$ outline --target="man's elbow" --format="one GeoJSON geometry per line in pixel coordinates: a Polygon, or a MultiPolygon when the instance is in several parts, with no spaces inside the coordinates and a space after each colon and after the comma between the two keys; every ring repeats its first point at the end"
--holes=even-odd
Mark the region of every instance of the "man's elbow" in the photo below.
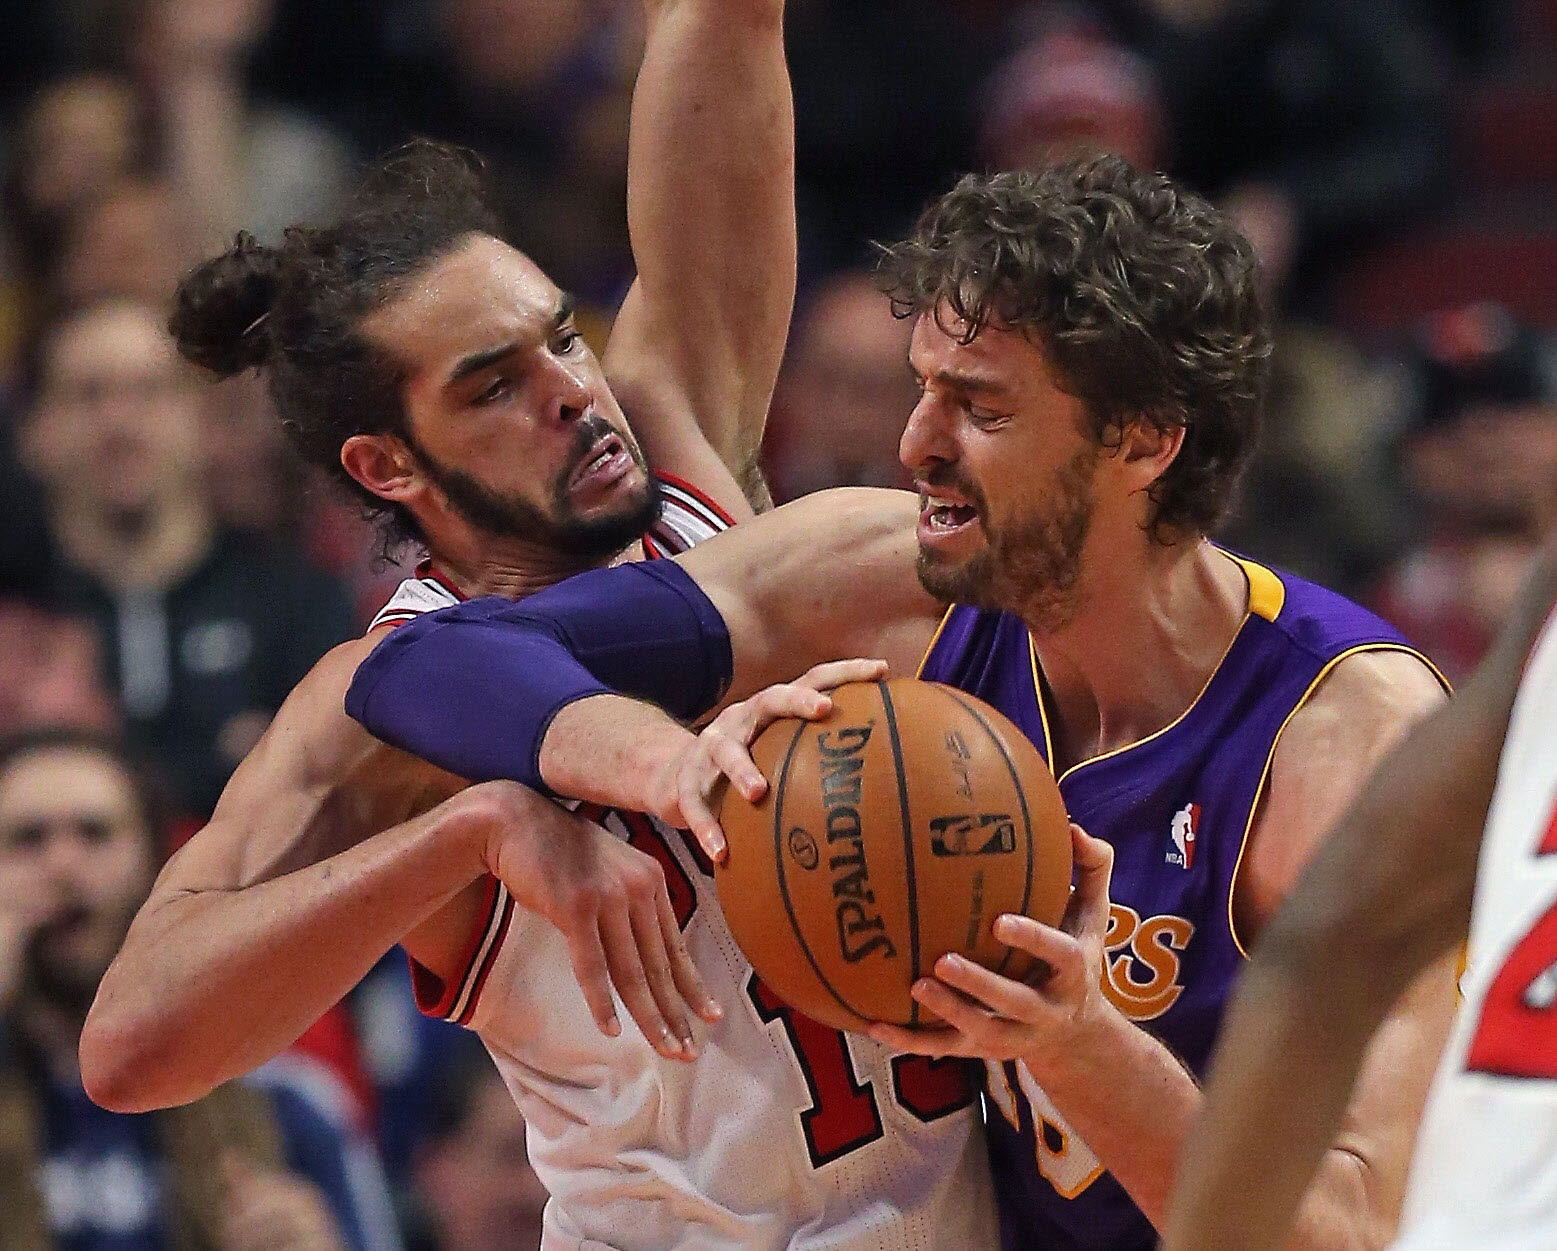
{"type": "Polygon", "coordinates": [[[1382,1200],[1378,1169],[1363,1155],[1340,1145],[1328,1149],[1321,1171],[1308,1192],[1291,1236],[1285,1243],[1282,1251],[1383,1251],[1395,1235],[1399,1212],[1382,1200]]]}
{"type": "Polygon", "coordinates": [[[87,1017],[79,1042],[79,1061],[82,1084],[91,1101],[110,1111],[122,1113],[142,1113],[189,1102],[209,1092],[215,1083],[203,1086],[183,1081],[174,1060],[171,1037],[150,1022],[140,1022],[105,1005],[100,994],[87,1017]]]}

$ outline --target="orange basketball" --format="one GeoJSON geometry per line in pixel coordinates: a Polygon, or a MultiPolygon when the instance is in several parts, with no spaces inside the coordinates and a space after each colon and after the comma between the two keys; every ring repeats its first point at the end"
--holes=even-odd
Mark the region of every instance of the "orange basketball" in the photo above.
{"type": "Polygon", "coordinates": [[[910,988],[945,953],[956,952],[1015,979],[1031,973],[1032,959],[995,941],[990,926],[1000,913],[1017,912],[1057,925],[1067,902],[1073,864],[1067,817],[1054,779],[1035,747],[1003,716],[971,695],[936,683],[899,679],[843,686],[830,693],[836,707],[818,723],[786,718],[767,728],[751,749],[771,787],[756,806],[728,787],[718,816],[729,841],[728,857],[715,873],[721,902],[732,932],[756,971],[793,1007],[834,1028],[860,1030],[871,1020],[920,1027],[934,1023],[910,996],[910,988]]]}

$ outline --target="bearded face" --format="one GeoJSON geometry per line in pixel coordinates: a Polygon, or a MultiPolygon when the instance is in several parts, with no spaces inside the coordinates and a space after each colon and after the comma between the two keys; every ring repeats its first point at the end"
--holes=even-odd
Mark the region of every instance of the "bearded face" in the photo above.
{"type": "Polygon", "coordinates": [[[544,502],[490,485],[465,470],[440,462],[424,447],[412,445],[424,473],[447,497],[452,507],[472,526],[496,538],[515,539],[565,552],[584,566],[612,557],[642,535],[657,518],[661,504],[660,489],[634,439],[618,434],[604,418],[592,414],[577,421],[573,450],[544,489],[544,502]],[[636,483],[617,498],[586,513],[575,505],[572,487],[601,457],[628,455],[636,469],[636,483]]]}
{"type": "Polygon", "coordinates": [[[980,485],[953,465],[938,465],[926,475],[925,483],[935,491],[950,490],[970,501],[960,507],[973,513],[965,523],[981,529],[984,542],[970,554],[958,559],[921,542],[916,568],[923,587],[940,600],[1020,613],[1034,629],[1054,633],[1070,623],[1078,608],[1082,553],[1095,507],[1093,484],[1101,449],[1089,442],[1049,475],[1048,482],[1013,501],[1002,517],[993,517],[988,499],[980,485]]]}

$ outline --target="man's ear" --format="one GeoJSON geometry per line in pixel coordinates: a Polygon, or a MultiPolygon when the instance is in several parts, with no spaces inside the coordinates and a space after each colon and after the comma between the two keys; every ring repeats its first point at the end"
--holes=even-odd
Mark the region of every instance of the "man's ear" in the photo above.
{"type": "Polygon", "coordinates": [[[347,474],[369,492],[386,500],[402,504],[425,489],[425,481],[408,446],[397,436],[390,434],[356,434],[343,443],[340,454],[340,461],[347,474]]]}
{"type": "Polygon", "coordinates": [[[1165,474],[1181,450],[1188,429],[1183,423],[1160,425],[1150,419],[1138,418],[1128,422],[1121,432],[1118,443],[1111,453],[1133,492],[1147,490],[1165,474]]]}

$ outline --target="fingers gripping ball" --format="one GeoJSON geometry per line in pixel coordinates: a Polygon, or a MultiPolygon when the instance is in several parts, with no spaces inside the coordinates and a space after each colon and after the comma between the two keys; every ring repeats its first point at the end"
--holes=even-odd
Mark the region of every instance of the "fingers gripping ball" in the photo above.
{"type": "Polygon", "coordinates": [[[1071,879],[1071,842],[1065,810],[1049,769],[1027,738],[1002,715],[968,694],[938,684],[899,679],[843,686],[831,692],[835,710],[824,721],[778,720],[752,746],[752,756],[772,785],[755,806],[727,787],[719,815],[730,849],[716,876],[722,906],[734,936],[758,973],[790,1004],[829,1027],[859,1031],[872,1020],[914,1027],[935,1023],[911,997],[910,988],[945,953],[958,952],[984,966],[1019,979],[1031,972],[1032,958],[998,943],[990,930],[995,917],[1009,910],[1057,925],[1065,908],[1071,879]]]}

